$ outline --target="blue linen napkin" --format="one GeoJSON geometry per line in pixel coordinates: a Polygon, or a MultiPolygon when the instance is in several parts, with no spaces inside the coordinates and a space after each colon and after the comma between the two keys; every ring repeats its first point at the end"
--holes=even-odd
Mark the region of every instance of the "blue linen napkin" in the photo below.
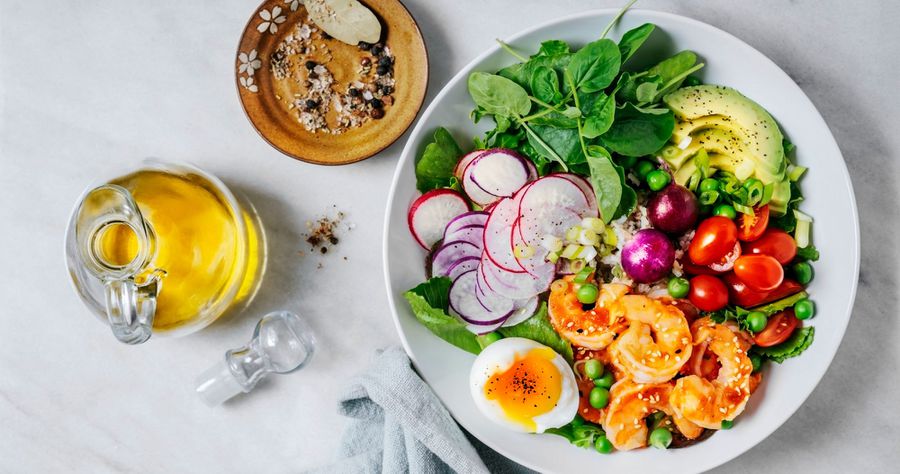
{"type": "Polygon", "coordinates": [[[413,370],[409,359],[401,347],[391,347],[377,353],[373,365],[361,374],[354,377],[339,401],[339,412],[351,420],[344,434],[338,453],[338,462],[313,472],[369,473],[383,472],[446,473],[531,472],[494,452],[461,430],[430,388],[413,370]]]}

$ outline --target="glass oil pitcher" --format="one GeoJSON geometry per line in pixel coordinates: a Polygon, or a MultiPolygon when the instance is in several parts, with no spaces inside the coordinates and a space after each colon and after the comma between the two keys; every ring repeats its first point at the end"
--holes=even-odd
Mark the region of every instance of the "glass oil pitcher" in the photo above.
{"type": "Polygon", "coordinates": [[[90,189],[82,196],[71,217],[66,235],[66,255],[69,272],[79,296],[97,316],[108,323],[117,339],[128,344],[144,343],[152,334],[183,335],[199,330],[229,311],[243,308],[255,294],[265,269],[266,251],[264,231],[252,206],[245,202],[243,206],[220,180],[192,166],[147,160],[139,169],[90,189]]]}

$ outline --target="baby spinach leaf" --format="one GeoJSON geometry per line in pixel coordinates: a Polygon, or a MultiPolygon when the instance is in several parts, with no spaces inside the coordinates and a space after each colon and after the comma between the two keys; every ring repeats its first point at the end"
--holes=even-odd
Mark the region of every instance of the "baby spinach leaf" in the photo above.
{"type": "Polygon", "coordinates": [[[445,128],[441,127],[434,132],[434,140],[426,146],[421,156],[415,162],[415,172],[417,180],[417,188],[421,193],[433,189],[451,186],[456,165],[462,152],[450,133],[445,128]]]}
{"type": "Polygon", "coordinates": [[[535,124],[529,126],[532,133],[528,133],[528,141],[534,148],[539,153],[549,159],[560,161],[565,164],[584,163],[584,156],[581,149],[577,129],[565,128],[557,128],[552,126],[535,124]]]}
{"type": "Polygon", "coordinates": [[[553,328],[549,320],[547,305],[545,301],[535,314],[523,322],[513,326],[499,328],[498,331],[505,337],[520,337],[530,339],[545,345],[551,348],[562,356],[571,363],[573,360],[573,350],[571,345],[565,339],[561,338],[553,328]]]}
{"type": "Polygon", "coordinates": [[[610,129],[600,137],[603,145],[617,153],[628,156],[641,156],[653,154],[664,146],[671,136],[675,125],[674,116],[670,110],[664,114],[645,113],[631,104],[627,104],[616,110],[615,119],[610,129]]]}
{"type": "Polygon", "coordinates": [[[555,70],[543,65],[535,68],[531,74],[530,83],[532,94],[538,99],[546,103],[555,104],[562,100],[558,76],[555,70]]]}
{"type": "Polygon", "coordinates": [[[611,157],[607,150],[597,145],[587,146],[587,161],[590,171],[589,179],[595,193],[601,217],[609,223],[619,206],[622,194],[622,184],[611,157]]]}
{"type": "Polygon", "coordinates": [[[618,48],[612,40],[602,39],[588,44],[573,54],[566,68],[567,73],[571,76],[577,89],[587,92],[596,92],[604,89],[611,84],[618,74],[621,63],[621,56],[618,48]]]}
{"type": "Polygon", "coordinates": [[[408,301],[413,313],[419,322],[440,338],[462,349],[477,355],[481,349],[475,335],[467,330],[465,325],[461,320],[447,314],[449,289],[452,281],[445,277],[431,279],[404,293],[404,298],[408,301]]]}
{"type": "Polygon", "coordinates": [[[655,29],[655,25],[648,22],[625,33],[620,40],[618,45],[621,56],[621,62],[624,63],[637,51],[655,29]]]}
{"type": "Polygon", "coordinates": [[[529,80],[530,78],[528,71],[526,70],[525,63],[516,63],[501,69],[497,73],[497,75],[507,78],[524,88],[530,88],[529,80]]]}
{"type": "Polygon", "coordinates": [[[529,120],[529,123],[533,124],[550,126],[558,128],[577,129],[577,122],[575,118],[569,117],[559,112],[551,112],[551,113],[529,120]]]}
{"type": "Polygon", "coordinates": [[[593,95],[595,99],[587,106],[582,100],[581,104],[583,109],[588,108],[582,112],[585,114],[585,120],[582,129],[582,136],[591,139],[601,135],[609,130],[613,123],[615,116],[615,102],[614,98],[601,92],[593,95]]]}
{"type": "Polygon", "coordinates": [[[531,107],[531,102],[525,89],[515,82],[502,76],[480,72],[473,72],[468,79],[468,90],[474,102],[486,113],[508,117],[515,117],[527,115],[531,107]]]}
{"type": "Polygon", "coordinates": [[[541,43],[538,53],[534,56],[553,56],[562,55],[570,53],[570,46],[565,41],[559,40],[549,40],[541,43]]]}
{"type": "Polygon", "coordinates": [[[576,415],[575,419],[571,422],[558,428],[549,428],[543,432],[564,437],[573,445],[584,448],[589,448],[593,447],[596,439],[605,434],[603,430],[600,426],[586,422],[581,416],[576,415]]]}

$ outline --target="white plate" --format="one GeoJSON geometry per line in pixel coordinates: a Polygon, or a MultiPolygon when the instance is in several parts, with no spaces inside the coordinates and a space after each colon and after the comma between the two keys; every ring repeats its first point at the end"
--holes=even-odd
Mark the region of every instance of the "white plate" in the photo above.
{"type": "MultiPolygon", "coordinates": [[[[801,209],[814,217],[814,242],[822,254],[810,291],[817,306],[817,316],[809,322],[816,327],[815,342],[802,356],[779,365],[770,363],[762,384],[733,428],[689,448],[665,451],[649,449],[605,455],[571,446],[562,438],[550,435],[529,435],[509,432],[480,415],[470,397],[467,380],[473,356],[439,339],[418,323],[401,294],[424,280],[423,253],[410,235],[405,221],[408,205],[416,195],[413,163],[436,127],[446,126],[463,146],[470,144],[473,136],[483,133],[491,120],[476,126],[468,118],[474,106],[466,91],[466,78],[472,70],[493,72],[515,60],[495,46],[461,70],[436,97],[418,122],[401,156],[389,198],[385,225],[384,262],[387,289],[397,329],[417,369],[461,425],[493,449],[522,464],[541,471],[562,472],[635,472],[686,472],[707,470],[730,460],[753,447],[785,422],[801,405],[824,374],[838,348],[850,316],[857,285],[859,262],[859,226],[851,183],[839,149],[823,119],[801,89],[771,60],[730,34],[696,20],[656,11],[630,10],[609,36],[616,40],[629,29],[649,21],[659,26],[634,60],[647,62],[685,48],[697,52],[706,64],[701,75],[704,82],[734,87],[766,108],[779,121],[786,135],[797,145],[797,161],[810,169],[802,184],[806,197],[801,209]]],[[[522,52],[536,51],[541,40],[563,39],[577,47],[595,39],[616,11],[599,9],[549,22],[514,36],[507,41],[522,52]]]]}

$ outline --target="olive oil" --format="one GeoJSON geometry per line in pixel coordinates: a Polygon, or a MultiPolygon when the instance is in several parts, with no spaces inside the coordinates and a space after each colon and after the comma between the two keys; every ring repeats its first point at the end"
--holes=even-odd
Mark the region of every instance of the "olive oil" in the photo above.
{"type": "Polygon", "coordinates": [[[217,187],[199,174],[178,174],[150,169],[144,169],[111,181],[129,191],[149,226],[150,241],[141,243],[132,228],[118,222],[98,232],[98,254],[112,266],[127,265],[139,252],[139,245],[151,245],[146,277],[151,273],[159,278],[160,286],[152,328],[164,332],[197,322],[199,318],[214,319],[255,291],[258,281],[261,263],[259,230],[248,214],[235,215],[235,209],[217,187]]]}

